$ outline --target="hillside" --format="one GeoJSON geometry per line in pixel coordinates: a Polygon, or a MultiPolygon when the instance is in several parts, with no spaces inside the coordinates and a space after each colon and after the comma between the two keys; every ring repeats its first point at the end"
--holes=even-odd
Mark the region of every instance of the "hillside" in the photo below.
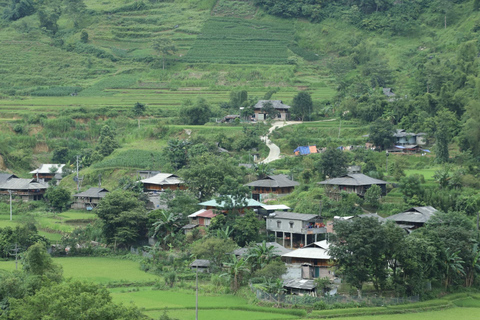
{"type": "MultiPolygon", "coordinates": [[[[369,124],[380,117],[395,126],[429,134],[434,143],[441,122],[448,123],[445,134],[453,154],[458,154],[459,147],[477,156],[480,149],[475,141],[477,116],[464,117],[464,113],[474,114],[475,106],[471,106],[477,97],[478,67],[476,55],[478,51],[477,34],[480,17],[474,6],[475,1],[456,1],[448,5],[439,0],[392,2],[379,0],[376,9],[369,0],[356,5],[344,0],[333,1],[323,5],[292,1],[186,0],[164,1],[48,1],[25,8],[20,17],[12,15],[11,5],[15,0],[0,2],[4,16],[0,24],[0,75],[0,124],[5,143],[0,150],[6,167],[24,172],[42,161],[49,161],[55,148],[68,147],[77,153],[96,144],[101,124],[109,118],[117,129],[120,144],[127,149],[160,151],[170,137],[182,137],[182,123],[177,110],[202,97],[211,108],[210,122],[237,111],[237,106],[231,105],[232,91],[246,90],[251,103],[266,95],[290,103],[299,91],[308,91],[314,103],[312,119],[320,119],[329,116],[360,120],[359,135],[367,133],[369,124]],[[148,112],[141,119],[143,126],[134,133],[137,121],[130,111],[136,102],[146,104],[148,112]],[[65,131],[51,129],[63,122],[47,125],[43,119],[60,116],[75,119],[75,126],[66,123],[65,131]],[[156,126],[169,125],[168,135],[151,144],[156,126]],[[391,87],[397,98],[390,104],[378,87],[391,87]]],[[[361,143],[358,138],[343,141],[340,137],[335,140],[322,138],[322,143],[361,143]]],[[[308,138],[308,134],[289,143],[315,141],[318,137],[308,138]]]]}

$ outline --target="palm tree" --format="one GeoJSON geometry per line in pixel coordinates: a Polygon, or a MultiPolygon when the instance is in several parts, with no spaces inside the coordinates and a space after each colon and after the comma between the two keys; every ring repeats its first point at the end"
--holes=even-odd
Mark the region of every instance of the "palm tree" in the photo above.
{"type": "Polygon", "coordinates": [[[286,290],[284,287],[282,279],[264,279],[267,281],[262,284],[262,286],[266,292],[272,295],[273,298],[275,299],[276,305],[274,305],[278,307],[280,303],[280,295],[284,293],[286,290]]]}
{"type": "Polygon", "coordinates": [[[229,239],[233,232],[233,229],[230,229],[230,226],[228,226],[224,229],[217,229],[216,232],[216,237],[220,239],[226,240],[229,239]]]}
{"type": "Polygon", "coordinates": [[[465,276],[465,272],[463,266],[464,262],[460,256],[457,254],[461,251],[459,250],[453,253],[448,247],[445,251],[445,259],[444,263],[445,267],[445,287],[446,289],[452,280],[452,277],[459,275],[461,275],[465,276]]]}
{"type": "Polygon", "coordinates": [[[276,248],[272,245],[268,246],[264,240],[261,244],[256,246],[250,249],[249,253],[247,258],[252,266],[252,272],[259,268],[262,268],[269,264],[272,259],[276,256],[275,253],[276,248]]]}
{"type": "Polygon", "coordinates": [[[478,247],[478,243],[473,245],[472,254],[472,260],[470,264],[469,264],[465,267],[466,271],[466,275],[465,284],[466,287],[471,287],[473,284],[475,277],[475,271],[479,271],[480,269],[480,263],[479,265],[480,259],[479,261],[480,255],[480,251],[478,247]]]}
{"type": "Polygon", "coordinates": [[[224,263],[225,267],[229,268],[229,270],[228,274],[232,277],[231,279],[233,280],[232,285],[232,289],[235,293],[237,291],[241,282],[243,275],[250,272],[246,265],[246,260],[242,258],[238,259],[236,255],[233,254],[230,262],[224,263]]]}
{"type": "Polygon", "coordinates": [[[166,245],[172,242],[175,238],[175,232],[180,228],[180,224],[181,216],[172,212],[161,210],[159,218],[153,225],[155,228],[154,237],[161,233],[163,235],[160,239],[162,242],[165,250],[166,245]]]}

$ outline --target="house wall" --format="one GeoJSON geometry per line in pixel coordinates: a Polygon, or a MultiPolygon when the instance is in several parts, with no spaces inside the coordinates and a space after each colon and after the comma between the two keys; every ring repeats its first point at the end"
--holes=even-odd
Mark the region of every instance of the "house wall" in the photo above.
{"type": "Polygon", "coordinates": [[[266,229],[270,231],[288,232],[288,233],[292,232],[293,233],[302,233],[302,228],[304,228],[305,227],[307,223],[300,220],[280,219],[272,217],[273,218],[267,218],[266,223],[266,229]],[[280,227],[278,223],[278,222],[280,222],[280,227]]]}
{"type": "Polygon", "coordinates": [[[260,187],[256,187],[252,190],[252,194],[267,194],[271,193],[276,194],[288,194],[294,191],[294,187],[288,187],[272,188],[260,187]]]}
{"type": "Polygon", "coordinates": [[[184,190],[187,188],[183,185],[164,185],[150,184],[146,183],[145,185],[144,183],[144,190],[147,191],[163,191],[168,189],[173,190],[184,190]]]}

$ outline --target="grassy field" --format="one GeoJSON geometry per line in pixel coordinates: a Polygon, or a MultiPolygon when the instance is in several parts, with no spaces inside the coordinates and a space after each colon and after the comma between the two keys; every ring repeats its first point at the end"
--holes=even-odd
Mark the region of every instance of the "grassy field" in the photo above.
{"type": "Polygon", "coordinates": [[[39,234],[45,237],[54,243],[61,240],[63,234],[73,231],[76,227],[85,225],[96,219],[98,217],[93,213],[89,213],[84,211],[72,210],[58,214],[56,214],[49,212],[32,212],[27,214],[19,213],[16,207],[13,210],[12,221],[10,221],[10,217],[8,212],[8,208],[3,207],[0,216],[0,228],[9,227],[15,228],[17,226],[29,221],[33,222],[39,231],[39,234]]]}
{"type": "MultiPolygon", "coordinates": [[[[113,258],[93,257],[69,257],[65,258],[53,258],[55,263],[62,265],[64,278],[72,278],[80,280],[86,280],[104,284],[113,283],[137,283],[152,282],[159,279],[159,277],[140,270],[138,262],[127,260],[113,258]]],[[[0,269],[11,271],[15,269],[15,261],[0,261],[0,269]]]]}
{"type": "Polygon", "coordinates": [[[448,309],[435,311],[402,314],[376,315],[363,316],[347,317],[337,317],[334,319],[343,320],[447,320],[454,319],[471,320],[478,319],[479,310],[474,308],[452,308],[448,309]]]}

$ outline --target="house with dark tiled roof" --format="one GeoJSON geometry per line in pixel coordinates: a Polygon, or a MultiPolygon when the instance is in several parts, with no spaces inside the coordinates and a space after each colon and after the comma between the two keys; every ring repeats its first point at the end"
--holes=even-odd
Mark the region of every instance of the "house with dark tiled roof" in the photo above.
{"type": "Polygon", "coordinates": [[[47,185],[39,182],[35,179],[28,179],[16,178],[16,176],[6,174],[8,175],[3,175],[0,179],[0,194],[9,195],[10,191],[11,191],[13,195],[25,202],[30,201],[35,201],[43,199],[43,197],[48,187],[47,185]]]}
{"type": "Polygon", "coordinates": [[[270,175],[263,179],[259,180],[246,184],[246,186],[252,187],[252,198],[256,200],[261,201],[263,196],[267,194],[285,195],[294,191],[294,187],[299,185],[299,183],[290,179],[287,175],[280,174],[278,175],[270,175]]]}
{"type": "Polygon", "coordinates": [[[431,206],[426,206],[422,207],[413,207],[404,212],[393,215],[386,218],[386,219],[394,221],[402,227],[407,230],[413,230],[419,227],[422,227],[425,223],[429,221],[431,217],[435,215],[438,210],[431,206]]]}
{"type": "Polygon", "coordinates": [[[280,100],[259,100],[256,105],[255,103],[254,110],[254,119],[257,121],[262,121],[266,120],[267,116],[267,115],[263,108],[266,104],[270,103],[274,109],[278,111],[277,119],[275,120],[288,120],[289,116],[289,110],[291,107],[287,105],[283,104],[284,103],[280,100]]]}
{"type": "Polygon", "coordinates": [[[74,202],[71,207],[73,209],[77,209],[92,210],[97,207],[100,202],[106,195],[109,191],[103,188],[91,188],[85,191],[74,195],[74,202]]]}
{"type": "Polygon", "coordinates": [[[361,197],[363,197],[368,189],[373,185],[377,185],[381,188],[382,196],[386,196],[386,186],[387,182],[379,179],[372,178],[364,174],[347,174],[347,175],[340,177],[324,180],[326,181],[319,182],[319,184],[324,185],[326,190],[327,195],[332,198],[338,198],[341,192],[354,193],[361,197]]]}

